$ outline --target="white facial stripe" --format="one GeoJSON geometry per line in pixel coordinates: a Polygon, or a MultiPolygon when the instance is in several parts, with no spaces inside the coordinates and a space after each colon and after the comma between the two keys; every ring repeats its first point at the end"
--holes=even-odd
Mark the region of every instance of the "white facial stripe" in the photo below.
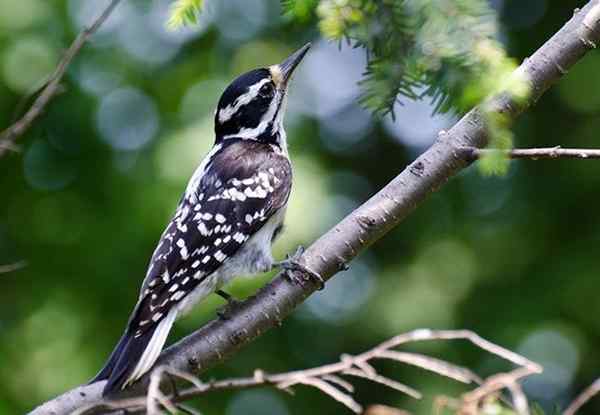
{"type": "Polygon", "coordinates": [[[249,91],[244,94],[239,96],[234,102],[234,103],[220,110],[218,118],[220,123],[224,123],[230,119],[242,106],[246,105],[252,101],[258,94],[261,87],[266,83],[270,82],[270,79],[266,78],[249,87],[249,91]]]}
{"type": "Polygon", "coordinates": [[[236,133],[227,135],[223,137],[225,139],[233,137],[247,139],[255,139],[263,133],[272,121],[276,131],[281,130],[282,119],[285,108],[280,109],[276,119],[274,120],[280,101],[286,98],[281,96],[283,92],[277,91],[277,94],[272,101],[267,111],[262,117],[260,122],[256,128],[243,128],[236,133]]]}

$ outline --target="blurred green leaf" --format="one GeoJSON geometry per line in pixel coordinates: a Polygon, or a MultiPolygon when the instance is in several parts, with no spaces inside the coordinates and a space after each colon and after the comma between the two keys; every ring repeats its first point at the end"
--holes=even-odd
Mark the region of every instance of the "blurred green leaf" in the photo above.
{"type": "Polygon", "coordinates": [[[184,26],[192,25],[197,23],[197,19],[203,8],[204,4],[204,0],[175,0],[171,7],[171,13],[167,23],[167,27],[172,30],[175,30],[184,26]]]}

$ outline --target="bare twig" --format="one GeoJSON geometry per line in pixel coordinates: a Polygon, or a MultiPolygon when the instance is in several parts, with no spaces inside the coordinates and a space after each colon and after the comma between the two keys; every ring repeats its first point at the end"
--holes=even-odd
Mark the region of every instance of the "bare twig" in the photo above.
{"type": "Polygon", "coordinates": [[[560,145],[555,147],[547,148],[515,149],[510,150],[488,149],[482,149],[471,147],[463,147],[461,150],[469,160],[476,160],[488,154],[500,153],[509,158],[516,159],[527,159],[531,160],[548,159],[600,159],[600,149],[585,149],[563,148],[560,145]]]}
{"type": "Polygon", "coordinates": [[[363,415],[410,415],[410,413],[406,411],[400,409],[382,405],[370,405],[367,409],[363,415]]]}
{"type": "Polygon", "coordinates": [[[564,412],[563,415],[575,415],[579,409],[600,392],[600,378],[599,378],[594,382],[579,395],[569,406],[564,412]]]}
{"type": "Polygon", "coordinates": [[[480,413],[479,410],[480,406],[486,397],[503,389],[508,389],[512,396],[512,401],[514,409],[518,415],[529,415],[529,408],[527,400],[518,382],[522,378],[536,373],[540,373],[541,367],[522,367],[514,370],[508,373],[503,373],[492,376],[485,380],[483,384],[474,390],[463,395],[462,399],[461,412],[467,415],[476,415],[480,413]]]}
{"type": "Polygon", "coordinates": [[[19,261],[11,264],[1,265],[0,266],[0,274],[12,272],[23,268],[28,265],[26,261],[19,261]]]}
{"type": "Polygon", "coordinates": [[[437,330],[421,329],[397,336],[367,351],[357,355],[342,355],[339,362],[309,369],[276,374],[267,374],[258,369],[252,378],[242,378],[203,383],[194,376],[178,372],[172,372],[165,366],[158,367],[152,373],[146,398],[125,399],[106,402],[85,408],[79,415],[101,408],[108,410],[126,409],[136,411],[145,410],[151,415],[160,413],[161,407],[173,413],[178,403],[211,392],[222,390],[241,389],[269,385],[281,390],[286,390],[299,385],[304,385],[314,387],[342,404],[355,413],[359,414],[363,412],[363,407],[353,398],[354,386],[341,376],[363,378],[406,394],[416,399],[421,399],[421,393],[413,388],[381,375],[368,363],[373,360],[384,359],[406,363],[467,384],[473,383],[482,384],[463,399],[465,407],[478,407],[480,401],[488,395],[506,387],[513,392],[515,407],[527,407],[527,402],[523,397],[517,382],[522,377],[541,372],[540,366],[519,355],[483,339],[473,332],[465,330],[437,330]],[[418,341],[449,340],[454,339],[467,340],[484,350],[520,366],[512,372],[491,377],[485,382],[469,370],[439,359],[416,353],[393,350],[402,345],[418,341]],[[195,386],[167,395],[160,390],[161,380],[165,374],[175,375],[193,384],[195,386]]]}
{"type": "Polygon", "coordinates": [[[63,78],[71,62],[87,41],[107,19],[121,0],[112,0],[106,8],[92,24],[91,26],[83,29],[79,34],[65,53],[54,72],[49,78],[46,85],[27,112],[23,116],[22,118],[0,133],[0,158],[8,151],[13,149],[14,141],[28,130],[32,124],[40,115],[54,96],[59,92],[59,85],[63,78]]]}
{"type": "MultiPolygon", "coordinates": [[[[515,119],[535,102],[600,40],[600,21],[588,17],[585,27],[583,20],[598,3],[594,0],[589,2],[577,13],[549,40],[518,68],[517,75],[528,82],[531,93],[524,99],[515,100],[506,92],[489,97],[483,105],[472,110],[443,135],[425,152],[379,192],[312,244],[301,258],[302,263],[327,280],[344,268],[346,264],[400,223],[418,206],[453,176],[469,165],[469,161],[460,150],[461,146],[484,148],[488,143],[486,124],[483,112],[502,113],[508,119],[515,119]]],[[[227,320],[214,320],[164,351],[157,364],[197,374],[227,359],[270,329],[278,326],[289,314],[319,287],[310,281],[302,285],[292,283],[281,273],[233,311],[227,320]]],[[[105,382],[101,381],[90,385],[78,387],[37,408],[32,414],[66,414],[82,406],[102,402],[101,392],[105,382]]],[[[146,376],[126,391],[127,396],[143,396],[150,378],[146,376]]]]}

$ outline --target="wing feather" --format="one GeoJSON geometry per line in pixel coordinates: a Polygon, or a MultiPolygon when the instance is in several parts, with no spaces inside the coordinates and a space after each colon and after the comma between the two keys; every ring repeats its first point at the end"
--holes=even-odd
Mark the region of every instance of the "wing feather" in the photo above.
{"type": "Polygon", "coordinates": [[[136,309],[130,322],[130,328],[138,337],[165,318],[171,308],[179,303],[203,281],[236,253],[245,242],[253,235],[280,209],[287,203],[291,188],[291,167],[288,159],[272,145],[246,140],[233,140],[211,156],[196,187],[188,190],[182,199],[174,216],[164,232],[153,255],[136,309]]]}

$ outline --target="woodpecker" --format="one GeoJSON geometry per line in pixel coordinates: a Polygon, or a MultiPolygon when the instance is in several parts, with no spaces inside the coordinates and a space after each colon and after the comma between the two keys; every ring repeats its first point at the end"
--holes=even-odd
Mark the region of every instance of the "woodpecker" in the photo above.
{"type": "MultiPolygon", "coordinates": [[[[279,64],[250,71],[238,77],[226,88],[219,101],[215,114],[215,143],[191,178],[172,218],[165,229],[151,258],[138,300],[124,333],[104,367],[91,382],[108,379],[103,391],[104,396],[110,395],[134,382],[151,369],[163,347],[174,321],[211,293],[216,292],[229,299],[221,288],[236,276],[263,273],[278,265],[288,268],[302,268],[295,257],[276,263],[272,257],[271,244],[282,228],[286,208],[292,185],[292,170],[287,148],[283,119],[286,107],[288,85],[293,72],[310,48],[308,43],[279,64]]],[[[305,269],[311,276],[320,279],[317,274],[305,269]]]]}

